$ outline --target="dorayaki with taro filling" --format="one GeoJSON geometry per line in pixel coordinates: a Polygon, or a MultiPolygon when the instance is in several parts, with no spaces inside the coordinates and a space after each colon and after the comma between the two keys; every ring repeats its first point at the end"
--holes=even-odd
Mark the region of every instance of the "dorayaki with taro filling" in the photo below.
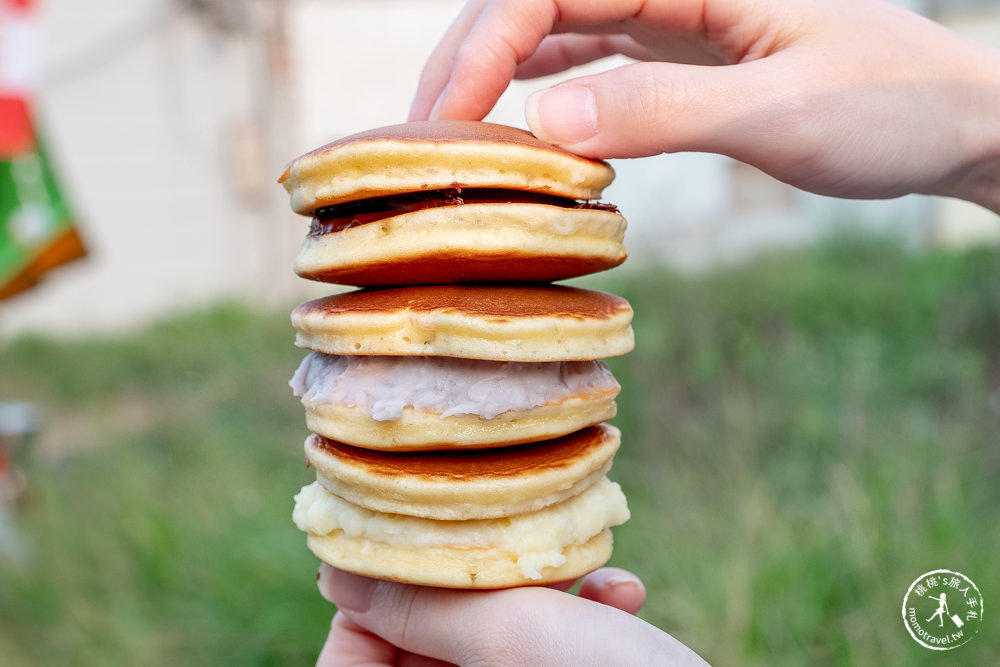
{"type": "Polygon", "coordinates": [[[369,449],[424,450],[504,446],[557,437],[614,417],[620,386],[602,360],[627,353],[633,348],[632,309],[624,298],[602,292],[558,285],[433,285],[351,291],[306,302],[292,312],[297,345],[311,350],[290,382],[305,406],[307,426],[317,433],[369,449]]]}

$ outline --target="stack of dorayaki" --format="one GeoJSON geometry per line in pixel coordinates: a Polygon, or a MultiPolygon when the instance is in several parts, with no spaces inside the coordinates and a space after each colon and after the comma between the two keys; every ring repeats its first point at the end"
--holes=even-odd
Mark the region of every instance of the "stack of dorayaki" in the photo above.
{"type": "Polygon", "coordinates": [[[596,202],[615,174],[609,165],[549,146],[522,130],[483,122],[427,121],[380,128],[335,141],[292,161],[281,178],[296,212],[312,217],[312,225],[296,261],[295,271],[304,278],[358,288],[304,303],[291,313],[299,346],[310,350],[290,383],[307,411],[306,455],[318,478],[295,496],[294,522],[308,534],[309,549],[334,567],[378,578],[444,587],[500,588],[574,579],[606,563],[612,552],[611,528],[630,516],[622,490],[606,476],[620,442],[619,430],[605,422],[614,416],[619,385],[602,360],[632,350],[631,310],[624,298],[552,282],[611,268],[623,262],[625,221],[615,207],[596,202]]]}

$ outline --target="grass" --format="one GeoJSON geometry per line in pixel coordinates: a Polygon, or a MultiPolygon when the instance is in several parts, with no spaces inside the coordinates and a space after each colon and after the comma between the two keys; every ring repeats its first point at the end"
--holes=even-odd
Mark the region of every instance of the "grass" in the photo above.
{"type": "MultiPolygon", "coordinates": [[[[921,648],[905,632],[900,613],[903,594],[917,576],[938,567],[960,571],[976,581],[988,606],[1000,599],[1000,516],[1000,255],[989,250],[959,254],[909,254],[887,244],[846,240],[699,277],[683,277],[660,270],[620,270],[582,282],[627,296],[636,311],[637,350],[611,363],[624,388],[617,420],[624,440],[612,474],[627,490],[633,521],[617,529],[614,563],[640,572],[649,589],[644,615],[719,665],[913,665],[990,664],[1000,652],[1000,642],[990,615],[976,639],[945,654],[921,648]]],[[[16,519],[35,547],[23,565],[0,561],[0,653],[4,664],[310,665],[323,641],[331,610],[314,592],[314,561],[290,520],[291,495],[311,477],[301,462],[302,414],[285,383],[302,353],[293,347],[286,313],[262,313],[226,306],[176,317],[125,336],[69,342],[21,338],[0,348],[0,399],[34,400],[44,408],[45,425],[28,466],[31,497],[16,519]]]]}
{"type": "Polygon", "coordinates": [[[44,436],[29,470],[32,492],[19,519],[36,544],[27,566],[0,568],[0,652],[6,665],[210,664],[303,665],[313,659],[330,612],[309,581],[315,564],[290,520],[291,495],[308,477],[299,448],[305,433],[301,413],[285,384],[301,353],[292,346],[287,318],[223,308],[168,321],[125,338],[64,343],[34,339],[15,342],[3,353],[3,393],[41,402],[55,442],[44,436]]]}

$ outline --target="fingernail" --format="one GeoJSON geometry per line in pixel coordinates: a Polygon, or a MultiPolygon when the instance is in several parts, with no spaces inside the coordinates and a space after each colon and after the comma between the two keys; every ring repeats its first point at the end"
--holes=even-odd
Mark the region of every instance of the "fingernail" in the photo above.
{"type": "Polygon", "coordinates": [[[587,86],[569,84],[534,92],[527,98],[525,114],[529,126],[539,138],[554,144],[567,145],[580,143],[594,136],[597,132],[597,106],[593,89],[587,86]]]}
{"type": "Polygon", "coordinates": [[[606,580],[605,584],[608,588],[627,587],[632,587],[638,590],[645,591],[645,588],[642,582],[638,579],[632,576],[624,575],[615,575],[606,580]]]}
{"type": "Polygon", "coordinates": [[[321,595],[340,609],[364,614],[369,608],[371,595],[377,581],[372,579],[334,568],[324,563],[320,566],[318,578],[318,585],[321,595]]]}

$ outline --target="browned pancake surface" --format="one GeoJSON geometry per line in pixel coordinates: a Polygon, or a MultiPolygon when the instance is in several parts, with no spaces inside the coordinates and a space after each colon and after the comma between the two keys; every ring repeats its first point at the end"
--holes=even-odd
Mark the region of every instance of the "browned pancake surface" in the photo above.
{"type": "Polygon", "coordinates": [[[612,261],[599,257],[570,257],[537,255],[530,252],[518,253],[501,253],[475,252],[471,250],[464,252],[447,251],[428,257],[419,257],[405,262],[393,261],[355,265],[298,273],[302,278],[345,285],[365,286],[401,285],[413,280],[416,275],[422,283],[465,283],[486,282],[503,275],[508,283],[516,280],[528,283],[561,280],[606,270],[621,263],[625,258],[612,261]]]}
{"type": "MultiPolygon", "coordinates": [[[[374,142],[386,140],[442,143],[446,144],[468,142],[516,145],[558,153],[581,161],[607,165],[607,162],[582,157],[563,149],[544,142],[523,129],[487,122],[456,120],[428,120],[380,127],[343,137],[313,150],[300,157],[316,156],[353,143],[374,142]]],[[[287,168],[278,181],[282,182],[290,176],[287,168]]]]}
{"type": "Polygon", "coordinates": [[[494,319],[543,317],[564,317],[576,319],[608,319],[616,315],[631,312],[630,307],[624,298],[607,293],[564,286],[550,285],[424,285],[420,286],[380,289],[367,289],[333,295],[303,303],[294,310],[298,315],[315,314],[378,313],[405,310],[426,312],[437,311],[461,312],[474,316],[494,319]]]}
{"type": "Polygon", "coordinates": [[[527,475],[540,475],[551,471],[568,468],[587,455],[590,450],[601,446],[616,436],[609,427],[603,425],[587,428],[566,436],[542,442],[505,447],[501,449],[457,450],[414,452],[387,452],[358,448],[317,435],[311,440],[313,445],[338,458],[346,464],[365,469],[367,474],[385,477],[418,477],[443,482],[490,478],[518,478],[527,475]]]}

